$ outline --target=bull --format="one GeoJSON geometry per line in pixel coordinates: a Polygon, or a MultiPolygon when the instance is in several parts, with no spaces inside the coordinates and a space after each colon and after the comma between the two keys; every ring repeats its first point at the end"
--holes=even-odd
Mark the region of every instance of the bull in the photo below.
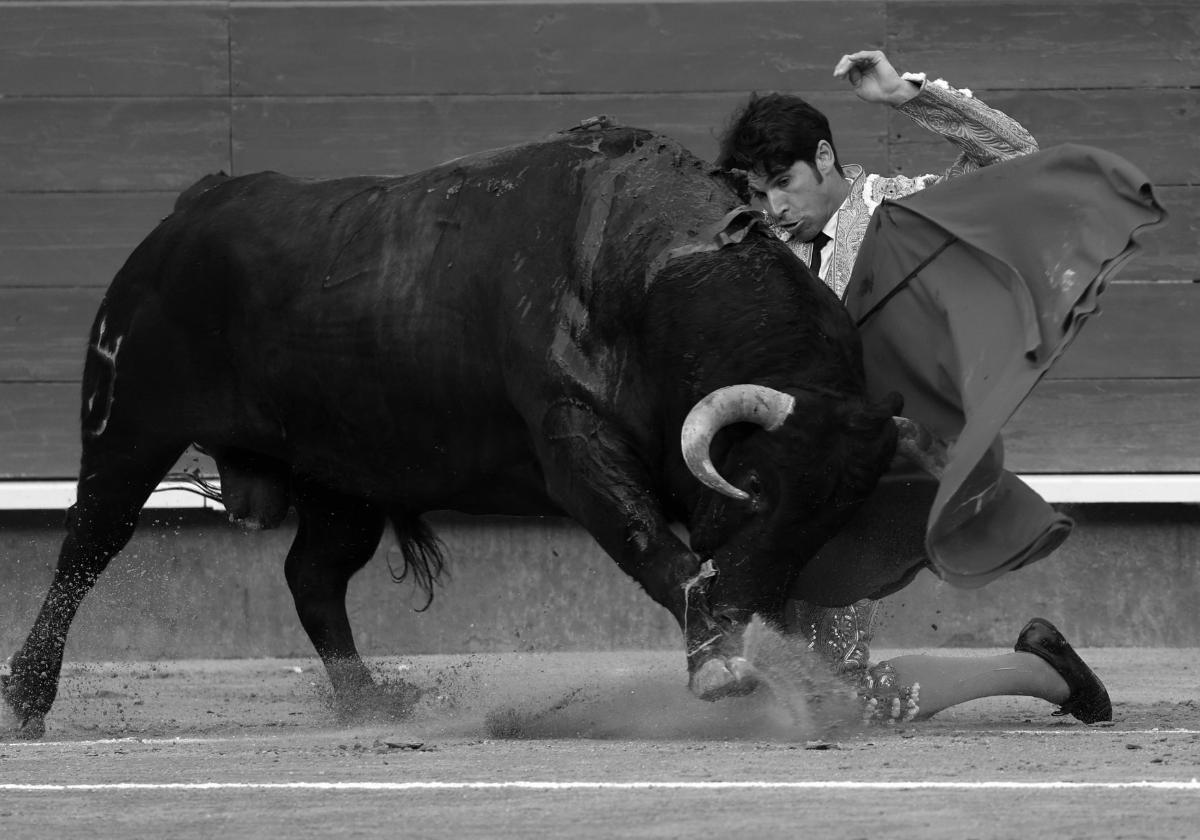
{"type": "Polygon", "coordinates": [[[201,180],[131,254],[108,288],[91,327],[82,382],[82,457],[76,496],[50,591],[1,688],[22,735],[39,737],[56,695],[66,636],[81,600],[133,533],[142,505],[190,444],[213,455],[230,518],[254,527],[276,527],[293,508],[299,525],[284,568],[300,621],[327,670],[335,698],[348,703],[375,685],[355,646],[344,603],[348,581],[373,555],[390,521],[408,570],[431,593],[443,561],[436,536],[420,517],[428,511],[571,517],[682,627],[691,691],[706,700],[753,688],[756,675],[740,654],[739,638],[753,614],[777,621],[797,572],[870,493],[912,428],[894,421],[900,399],[868,400],[858,335],[840,302],[779,242],[754,224],[724,248],[702,245],[739,200],[735,187],[675,142],[640,129],[603,126],[455,160],[408,176],[307,181],[272,172],[201,180]],[[683,523],[690,546],[671,528],[683,523]]]}

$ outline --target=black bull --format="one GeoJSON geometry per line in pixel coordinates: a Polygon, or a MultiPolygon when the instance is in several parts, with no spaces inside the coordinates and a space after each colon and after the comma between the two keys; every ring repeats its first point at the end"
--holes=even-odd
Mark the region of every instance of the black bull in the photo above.
{"type": "Polygon", "coordinates": [[[12,661],[3,692],[27,734],[38,735],[55,696],[67,631],[83,596],[130,537],[147,496],[191,443],[214,455],[231,517],[271,528],[294,506],[299,527],[285,567],[300,619],[341,698],[373,684],[355,648],[344,604],[347,580],[372,557],[389,520],[417,582],[431,587],[441,566],[438,543],[419,517],[426,511],[571,516],[683,628],[693,691],[709,698],[754,683],[738,653],[740,631],[753,613],[777,620],[795,575],[872,489],[896,452],[895,402],[867,403],[858,336],[838,300],[775,239],[754,233],[721,249],[683,249],[739,202],[732,188],[674,142],[638,129],[567,132],[542,142],[469,157],[405,177],[302,181],[272,173],[206,179],[181,197],[176,208],[133,252],[105,295],[91,332],[83,381],[81,471],[56,574],[30,635],[12,661]],[[685,419],[692,428],[692,468],[680,450],[685,419]],[[674,521],[687,525],[690,547],[670,530],[674,521]]]}

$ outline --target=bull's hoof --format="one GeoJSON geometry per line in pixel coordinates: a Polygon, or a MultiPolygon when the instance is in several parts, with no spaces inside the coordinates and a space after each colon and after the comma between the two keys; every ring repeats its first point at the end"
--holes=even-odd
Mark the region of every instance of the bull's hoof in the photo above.
{"type": "Polygon", "coordinates": [[[26,717],[21,714],[10,698],[8,683],[10,677],[6,675],[0,675],[0,737],[22,740],[38,740],[44,736],[45,728],[44,715],[38,714],[32,714],[26,717]]]}
{"type": "Polygon", "coordinates": [[[28,740],[32,741],[42,739],[45,733],[45,724],[44,717],[40,715],[34,715],[27,719],[14,730],[8,730],[0,729],[0,731],[17,740],[28,740]]]}
{"type": "Polygon", "coordinates": [[[703,700],[710,701],[725,697],[744,695],[752,692],[759,686],[759,680],[753,667],[748,660],[742,657],[731,657],[726,660],[715,658],[706,661],[692,673],[689,686],[692,693],[703,700]]]}

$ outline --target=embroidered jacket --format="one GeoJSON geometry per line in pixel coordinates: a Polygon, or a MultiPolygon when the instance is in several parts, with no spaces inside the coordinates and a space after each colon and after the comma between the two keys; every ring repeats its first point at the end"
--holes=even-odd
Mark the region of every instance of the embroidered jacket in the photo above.
{"type": "MultiPolygon", "coordinates": [[[[840,298],[844,294],[871,215],[883,200],[907,196],[943,179],[954,177],[994,163],[1038,151],[1036,140],[1014,119],[974,98],[970,90],[952,88],[943,80],[927,81],[925,75],[905,73],[903,78],[921,84],[921,89],[915,97],[897,108],[919,125],[942,136],[957,147],[960,153],[952,165],[942,173],[911,177],[900,175],[890,177],[865,173],[859,164],[842,165],[847,179],[851,181],[849,195],[838,213],[836,232],[824,281],[840,298]]],[[[789,233],[781,228],[771,228],[807,264],[811,265],[812,247],[810,243],[791,241],[789,233]]]]}

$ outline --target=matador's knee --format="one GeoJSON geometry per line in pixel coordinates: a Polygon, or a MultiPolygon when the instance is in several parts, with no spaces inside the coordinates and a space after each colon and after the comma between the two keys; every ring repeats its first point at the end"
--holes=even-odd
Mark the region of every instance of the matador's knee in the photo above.
{"type": "Polygon", "coordinates": [[[868,668],[870,657],[870,646],[880,604],[876,600],[864,599],[845,607],[825,607],[793,599],[787,604],[787,624],[792,631],[802,633],[808,641],[809,647],[831,665],[835,673],[853,673],[868,668]]]}

